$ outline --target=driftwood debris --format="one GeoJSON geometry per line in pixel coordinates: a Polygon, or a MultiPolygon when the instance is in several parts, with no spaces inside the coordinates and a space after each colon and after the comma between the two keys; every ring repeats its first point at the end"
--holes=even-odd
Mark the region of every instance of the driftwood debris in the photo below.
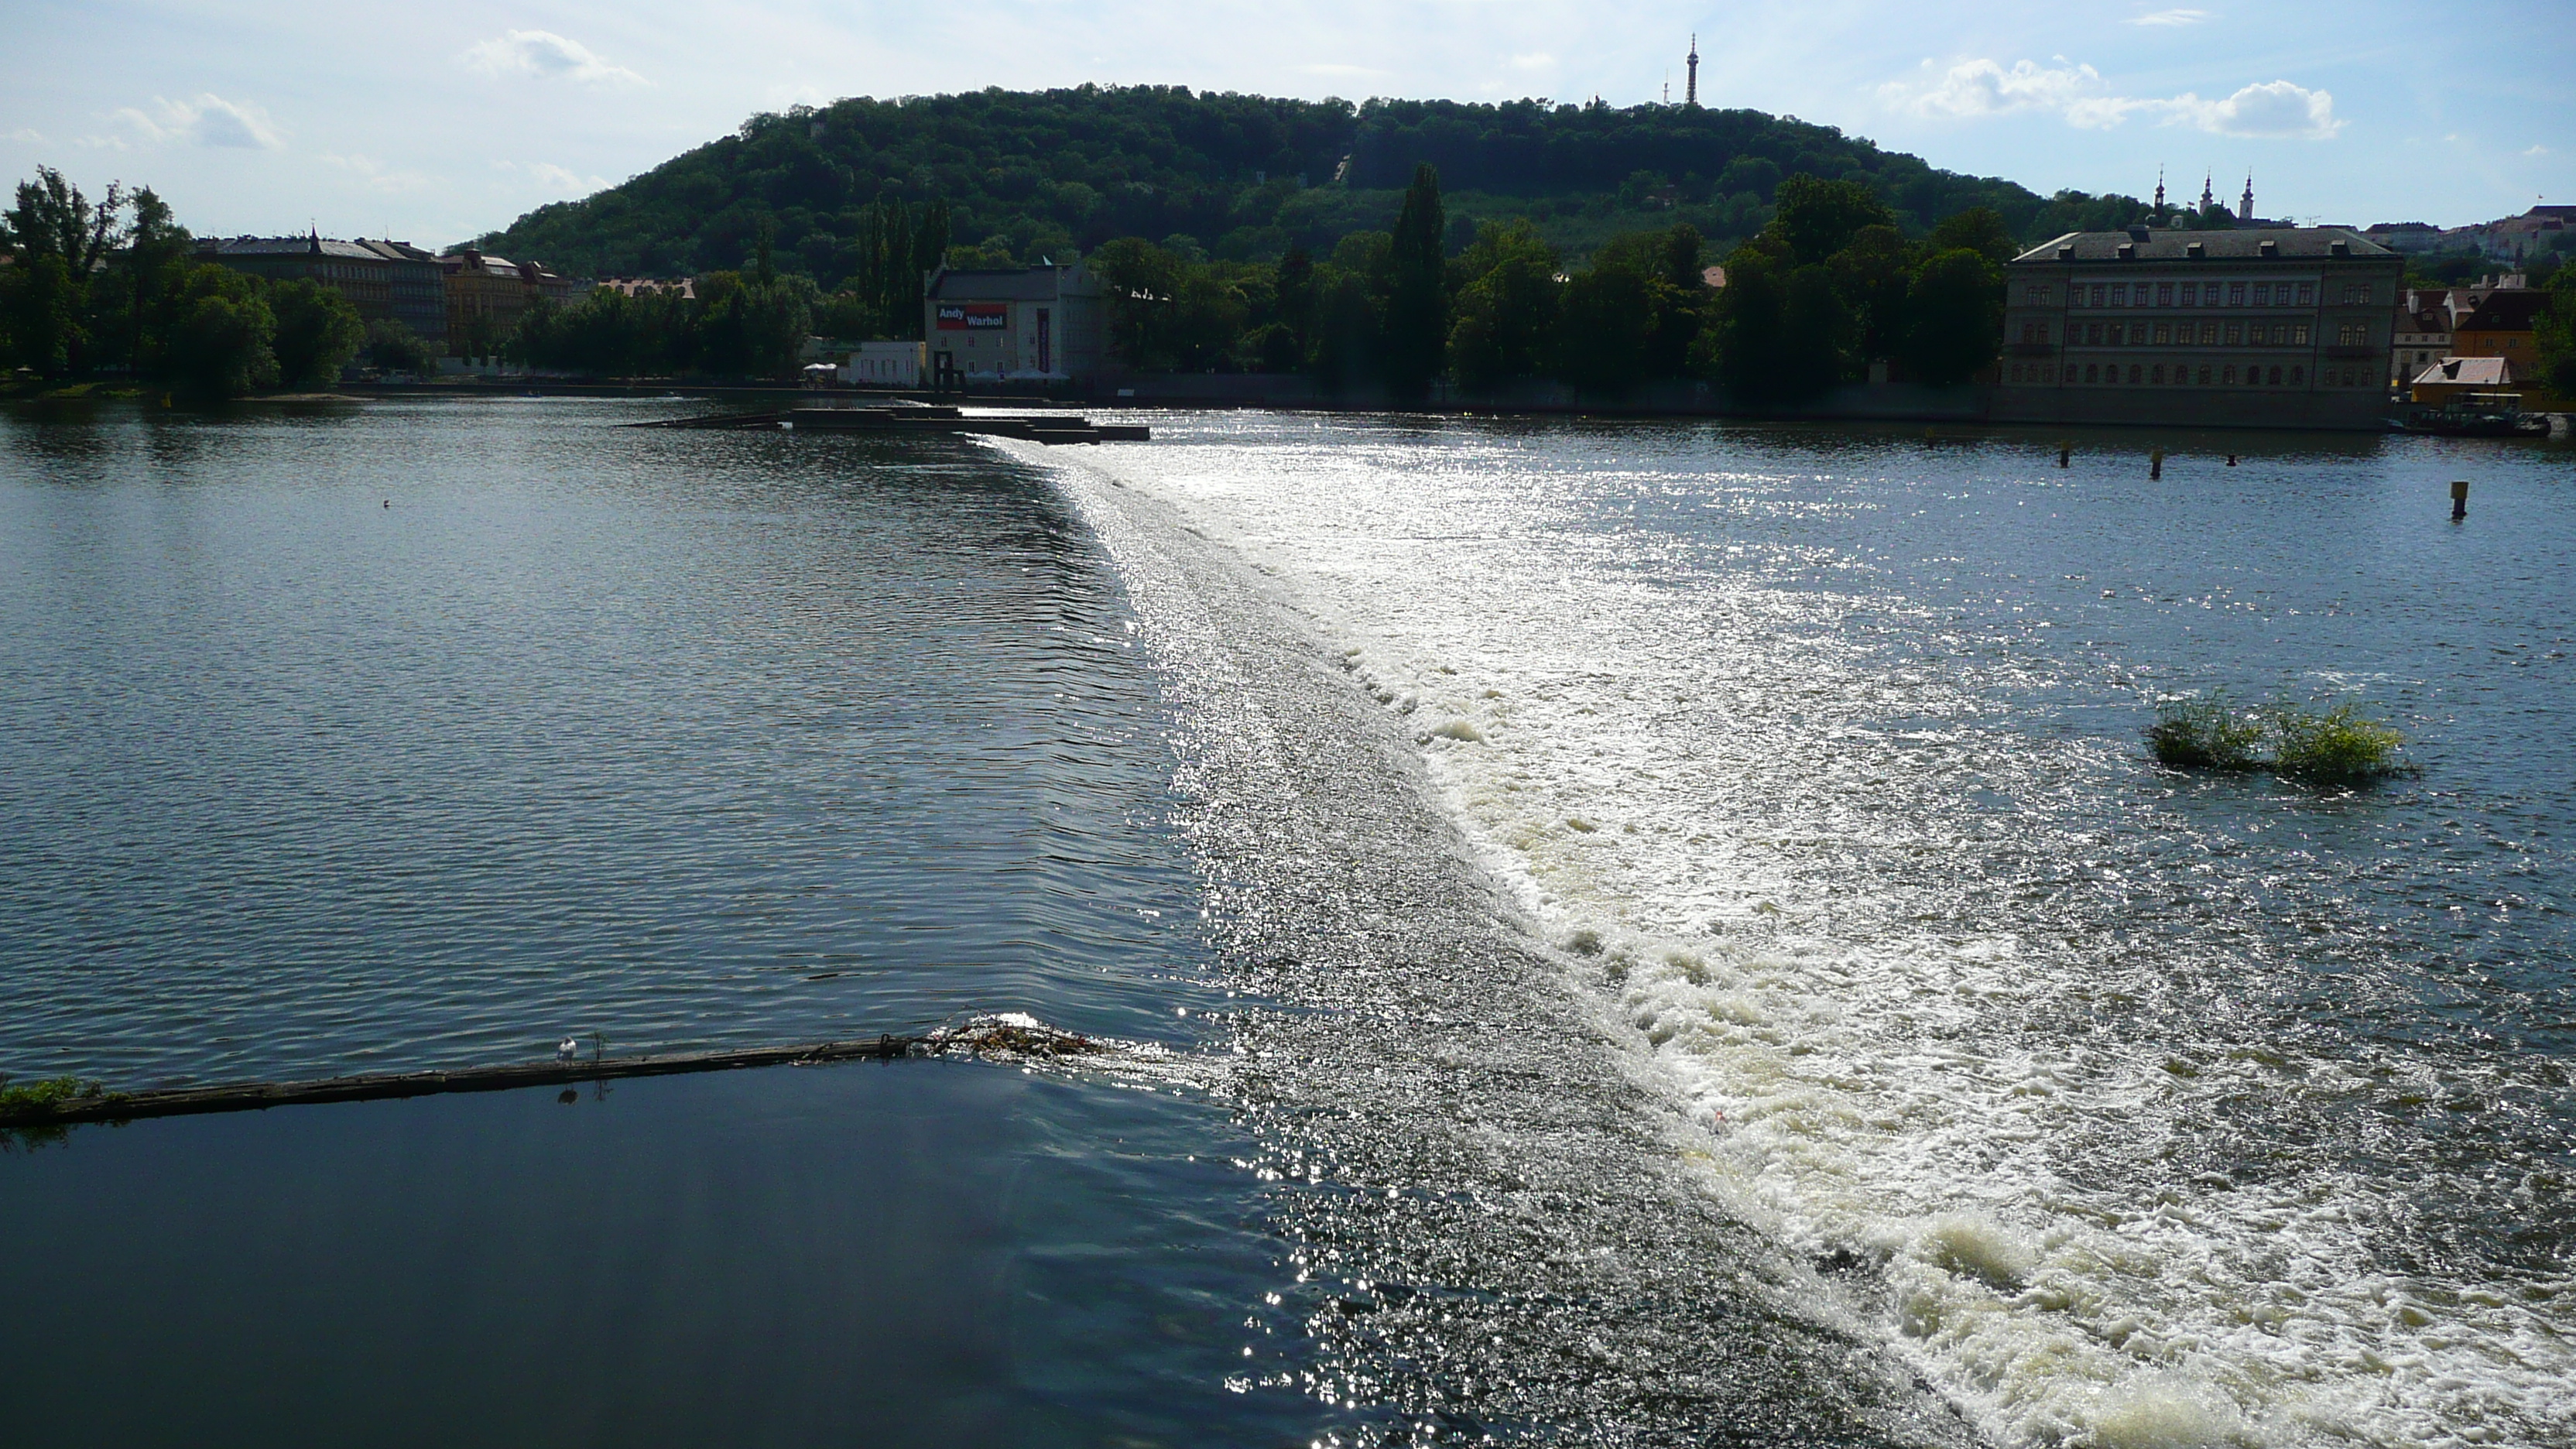
{"type": "Polygon", "coordinates": [[[895,407],[798,407],[781,411],[733,413],[657,420],[630,425],[635,427],[704,430],[786,431],[792,433],[859,433],[884,436],[980,435],[1016,438],[1052,445],[1151,440],[1146,425],[1098,424],[1075,414],[968,415],[955,406],[924,405],[895,407]]]}
{"type": "Polygon", "coordinates": [[[394,1099],[448,1093],[493,1091],[624,1078],[755,1068],[952,1055],[1044,1059],[1093,1055],[1110,1049],[1108,1044],[1048,1026],[1015,1012],[921,1033],[793,1045],[621,1057],[601,1055],[519,1063],[399,1073],[362,1074],[306,1081],[245,1083],[126,1092],[90,1089],[56,1093],[12,1093],[0,1102],[0,1130],[264,1109],[276,1106],[394,1099]]]}

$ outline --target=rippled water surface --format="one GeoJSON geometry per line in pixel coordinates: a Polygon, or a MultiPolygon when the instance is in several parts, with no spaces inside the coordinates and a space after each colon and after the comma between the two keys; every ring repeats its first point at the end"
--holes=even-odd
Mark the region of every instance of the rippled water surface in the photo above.
{"type": "Polygon", "coordinates": [[[2357,439],[2087,437],[2060,471],[2051,438],[1605,424],[1169,418],[1157,447],[1105,457],[1096,471],[1241,553],[1329,638],[1418,750],[1484,866],[1509,885],[1685,1132],[1681,1148],[1716,1201],[1828,1262],[1866,1262],[1847,1301],[2002,1439],[2037,1442],[2567,1442],[2576,1409],[2576,1282],[2571,1282],[2576,757],[2567,560],[2576,553],[2576,468],[2568,451],[2357,439]],[[2154,697],[2224,688],[2244,697],[2355,698],[2405,729],[2422,777],[2345,793],[2159,771],[2139,748],[2154,697]],[[2446,521],[2446,481],[2472,479],[2471,518],[2446,521]],[[2151,481],[2148,446],[2174,450],[2151,481]]]}
{"type": "Polygon", "coordinates": [[[491,401],[184,419],[112,409],[0,421],[0,1069],[147,1084],[527,1058],[572,1032],[624,1051],[869,1033],[1006,1009],[1140,1045],[1092,1069],[930,1062],[135,1124],[0,1156],[1,1353],[150,1368],[0,1400],[0,1429],[53,1442],[501,1441],[540,1421],[571,1442],[2211,1444],[2576,1444],[2576,1090],[2571,451],[2363,439],[2083,437],[2062,471],[2050,436],[1237,414],[1155,417],[1156,443],[1084,450],[620,429],[678,404],[491,401]],[[2345,792],[2159,771],[2138,744],[2156,697],[2353,698],[2402,727],[2421,775],[2345,792]]]}
{"type": "Polygon", "coordinates": [[[0,857],[12,929],[0,946],[0,1056],[14,1072],[73,1071],[129,1085],[517,1058],[596,1031],[621,1050],[809,1039],[921,1026],[962,1010],[1047,998],[1082,1029],[1169,1033],[1189,872],[1158,819],[1165,783],[1147,679],[1131,660],[1115,582],[1044,481],[969,447],[883,453],[852,442],[705,439],[615,427],[639,407],[524,401],[224,422],[59,421],[10,429],[0,499],[0,811],[11,823],[0,857]]]}

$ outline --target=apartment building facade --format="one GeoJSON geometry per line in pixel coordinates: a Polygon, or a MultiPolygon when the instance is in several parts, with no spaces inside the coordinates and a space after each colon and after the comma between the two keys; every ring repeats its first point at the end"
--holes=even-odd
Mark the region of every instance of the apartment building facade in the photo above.
{"type": "Polygon", "coordinates": [[[393,271],[387,259],[362,244],[321,237],[316,232],[304,237],[256,237],[212,238],[199,241],[195,253],[197,261],[212,262],[273,281],[309,280],[342,294],[366,320],[394,317],[393,271]]]}
{"type": "Polygon", "coordinates": [[[2374,429],[2384,410],[2403,258],[2342,228],[2273,228],[2212,232],[2140,229],[2065,235],[2026,252],[2009,263],[2002,372],[1992,416],[2007,421],[2374,429]]]}

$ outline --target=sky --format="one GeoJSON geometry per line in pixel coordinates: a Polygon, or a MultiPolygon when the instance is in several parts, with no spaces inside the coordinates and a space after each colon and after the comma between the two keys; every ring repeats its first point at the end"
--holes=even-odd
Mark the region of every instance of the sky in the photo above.
{"type": "Polygon", "coordinates": [[[2251,171],[2260,215],[2334,224],[2480,222],[2576,194],[2576,0],[2506,0],[2452,13],[2386,0],[1927,2],[1923,0],[1814,0],[1753,6],[1671,0],[968,0],[559,3],[137,0],[0,0],[0,162],[14,180],[51,164],[96,195],[112,180],[153,186],[194,232],[391,236],[438,248],[503,226],[532,207],[601,190],[736,127],[750,114],[848,97],[1139,82],[1301,97],[1592,98],[1624,106],[1683,95],[1683,53],[1699,37],[1701,103],[1796,115],[1960,171],[2005,177],[2037,190],[2152,192],[2160,167],[2178,198],[2196,199],[2205,174],[2231,202],[2251,171]]]}

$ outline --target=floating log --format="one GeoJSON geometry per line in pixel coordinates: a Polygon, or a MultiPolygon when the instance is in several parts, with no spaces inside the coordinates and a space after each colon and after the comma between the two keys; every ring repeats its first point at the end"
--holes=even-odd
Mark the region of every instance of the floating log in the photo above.
{"type": "Polygon", "coordinates": [[[602,1055],[476,1067],[345,1076],[306,1081],[241,1083],[132,1092],[107,1092],[91,1086],[61,1094],[17,1090],[0,1099],[0,1130],[265,1109],[274,1106],[396,1099],[447,1093],[494,1091],[624,1078],[964,1053],[1019,1059],[1094,1055],[1112,1049],[1109,1044],[1047,1026],[1019,1014],[1003,1014],[925,1033],[792,1045],[620,1057],[602,1055]]]}
{"type": "Polygon", "coordinates": [[[1095,424],[1083,416],[1067,414],[967,415],[955,406],[926,405],[898,407],[803,407],[763,412],[734,413],[656,420],[630,426],[656,428],[845,433],[863,433],[886,436],[969,435],[1012,437],[1050,445],[1150,440],[1150,429],[1143,425],[1095,424]]]}

